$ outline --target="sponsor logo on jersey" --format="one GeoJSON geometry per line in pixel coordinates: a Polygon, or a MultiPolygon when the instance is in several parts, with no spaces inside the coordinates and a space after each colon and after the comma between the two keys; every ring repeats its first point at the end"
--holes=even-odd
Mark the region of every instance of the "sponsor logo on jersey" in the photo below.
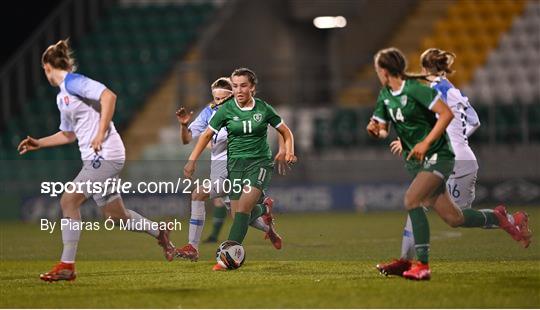
{"type": "Polygon", "coordinates": [[[257,122],[260,122],[262,119],[262,114],[260,113],[256,113],[253,115],[253,119],[257,122]]]}
{"type": "Polygon", "coordinates": [[[239,117],[238,116],[234,116],[233,119],[233,121],[239,121],[239,117]]]}
{"type": "Polygon", "coordinates": [[[384,103],[385,105],[389,105],[390,101],[389,99],[384,99],[384,103]]]}
{"type": "Polygon", "coordinates": [[[68,105],[69,103],[69,96],[65,96],[63,99],[65,104],[68,105]]]}
{"type": "Polygon", "coordinates": [[[407,97],[408,96],[405,95],[401,96],[400,101],[402,107],[405,107],[407,104],[407,97]]]}

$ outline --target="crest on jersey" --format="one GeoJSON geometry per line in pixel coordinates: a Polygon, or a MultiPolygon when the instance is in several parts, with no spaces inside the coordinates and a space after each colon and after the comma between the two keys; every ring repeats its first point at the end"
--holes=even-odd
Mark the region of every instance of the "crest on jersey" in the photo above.
{"type": "Polygon", "coordinates": [[[69,103],[69,96],[65,96],[63,99],[65,104],[68,105],[69,103]]]}
{"type": "Polygon", "coordinates": [[[402,107],[403,107],[407,105],[407,97],[408,96],[405,95],[401,96],[400,101],[402,107]]]}
{"type": "Polygon", "coordinates": [[[262,114],[261,113],[257,113],[253,115],[253,119],[257,122],[261,122],[262,118],[262,114]]]}
{"type": "Polygon", "coordinates": [[[389,99],[384,99],[384,103],[385,105],[389,105],[390,101],[389,99]]]}

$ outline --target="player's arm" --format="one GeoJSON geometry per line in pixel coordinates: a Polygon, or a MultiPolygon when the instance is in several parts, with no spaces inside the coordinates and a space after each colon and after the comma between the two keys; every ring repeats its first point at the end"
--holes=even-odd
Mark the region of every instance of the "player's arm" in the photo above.
{"type": "Polygon", "coordinates": [[[465,131],[466,136],[469,137],[479,128],[481,124],[479,118],[478,114],[472,106],[468,106],[465,111],[466,113],[466,119],[467,121],[465,131]]]}
{"type": "Polygon", "coordinates": [[[34,151],[42,148],[58,146],[72,143],[76,140],[76,136],[74,132],[66,131],[60,131],[52,135],[42,138],[38,139],[28,136],[20,142],[17,149],[21,156],[29,151],[34,151]]]}
{"type": "Polygon", "coordinates": [[[187,163],[184,168],[184,177],[191,178],[195,170],[196,162],[205,148],[207,144],[211,141],[214,132],[211,128],[207,128],[200,136],[195,147],[190,155],[187,163]]]}
{"type": "Polygon", "coordinates": [[[179,108],[176,112],[177,119],[180,125],[180,137],[181,143],[185,145],[190,143],[192,141],[193,137],[191,130],[187,127],[190,121],[193,114],[193,111],[192,111],[188,113],[187,112],[184,107],[179,108]]]}
{"type": "Polygon", "coordinates": [[[294,137],[289,127],[283,122],[275,129],[279,132],[283,139],[284,143],[285,155],[284,160],[288,163],[295,163],[297,160],[294,150],[294,137]]]}
{"type": "Polygon", "coordinates": [[[450,109],[444,102],[439,99],[438,98],[431,108],[431,111],[439,115],[439,116],[435,125],[430,132],[424,139],[424,140],[415,145],[409,154],[407,160],[411,158],[416,158],[422,161],[430,146],[437,140],[445,133],[446,129],[454,117],[453,113],[450,109]]]}
{"type": "Polygon", "coordinates": [[[100,97],[101,111],[98,131],[91,143],[92,148],[97,152],[101,151],[102,145],[111,122],[115,109],[116,101],[117,97],[115,93],[108,89],[105,89],[102,93],[100,97]]]}
{"type": "Polygon", "coordinates": [[[366,128],[366,129],[368,133],[371,137],[383,139],[387,137],[388,135],[389,124],[387,122],[383,122],[373,117],[374,118],[371,118],[366,128]]]}
{"type": "Polygon", "coordinates": [[[377,100],[374,112],[366,128],[369,136],[376,138],[384,139],[388,136],[389,126],[389,122],[390,118],[384,103],[385,99],[381,93],[377,99],[377,100]]]}

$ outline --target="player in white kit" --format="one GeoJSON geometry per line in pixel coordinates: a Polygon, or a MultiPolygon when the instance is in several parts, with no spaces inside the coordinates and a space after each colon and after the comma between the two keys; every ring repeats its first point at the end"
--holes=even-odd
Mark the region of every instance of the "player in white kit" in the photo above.
{"type": "MultiPolygon", "coordinates": [[[[38,139],[28,137],[19,144],[18,149],[21,155],[29,151],[72,143],[77,140],[84,167],[72,182],[83,184],[87,182],[98,184],[103,188],[106,181],[117,178],[125,162],[125,149],[121,138],[112,122],[116,101],[116,95],[104,85],[83,75],[74,73],[75,66],[68,40],[62,40],[48,47],[42,55],[42,64],[46,77],[51,85],[60,89],[56,101],[60,114],[60,131],[52,135],[38,139]]],[[[175,250],[174,246],[169,240],[169,231],[152,229],[157,225],[134,211],[125,208],[120,193],[111,191],[111,185],[106,192],[92,192],[94,187],[82,186],[74,192],[64,192],[60,201],[62,212],[62,230],[63,250],[60,262],[50,271],[39,276],[44,281],[74,280],[76,276],[75,269],[75,258],[81,231],[81,220],[80,207],[90,196],[101,209],[106,217],[110,217],[116,222],[122,220],[129,224],[130,230],[145,232],[157,239],[165,254],[166,259],[170,261],[174,258],[175,250]]]]}
{"type": "MultiPolygon", "coordinates": [[[[467,98],[445,77],[454,72],[450,68],[456,56],[452,53],[434,48],[430,48],[422,53],[421,57],[422,73],[430,83],[430,86],[439,92],[443,101],[450,108],[454,115],[453,119],[446,129],[455,155],[455,163],[453,171],[447,182],[447,189],[456,204],[462,209],[471,208],[475,197],[475,187],[477,178],[478,164],[474,153],[468,144],[468,139],[480,125],[479,117],[467,98]]],[[[376,268],[385,275],[401,275],[403,271],[408,269],[415,254],[415,244],[411,221],[408,216],[403,234],[401,256],[400,260],[395,260],[387,264],[379,264],[376,268]]],[[[521,211],[513,215],[514,221],[522,227],[526,227],[527,215],[521,211]]],[[[401,154],[402,148],[399,139],[391,142],[391,151],[395,154],[401,154]]],[[[480,212],[494,212],[490,209],[484,209],[480,212]]],[[[486,225],[485,228],[493,228],[486,225]]]]}
{"type": "MultiPolygon", "coordinates": [[[[198,260],[199,254],[198,249],[201,238],[205,220],[205,201],[209,198],[213,200],[216,209],[214,215],[214,235],[218,233],[226,214],[225,205],[230,210],[230,201],[226,190],[228,186],[227,155],[227,128],[222,128],[213,138],[211,142],[211,168],[210,172],[211,190],[209,191],[201,186],[193,190],[192,195],[189,235],[189,243],[176,251],[178,256],[194,261],[198,260]],[[216,217],[216,213],[221,213],[225,216],[216,217]]],[[[213,82],[211,86],[213,101],[201,111],[194,121],[189,124],[193,112],[187,113],[184,108],[179,109],[176,113],[180,126],[181,143],[187,144],[199,136],[206,130],[211,119],[224,101],[232,96],[232,85],[228,78],[222,77],[213,82]]],[[[277,250],[281,248],[282,239],[275,230],[272,213],[273,201],[270,197],[264,197],[258,208],[265,208],[265,213],[261,216],[252,212],[253,217],[250,225],[266,233],[266,236],[277,250]]]]}

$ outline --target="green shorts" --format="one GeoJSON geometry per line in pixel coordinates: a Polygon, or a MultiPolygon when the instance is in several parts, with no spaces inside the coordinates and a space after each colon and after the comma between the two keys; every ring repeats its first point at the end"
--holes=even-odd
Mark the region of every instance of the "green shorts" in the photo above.
{"type": "Polygon", "coordinates": [[[228,158],[228,178],[231,182],[232,186],[229,196],[231,200],[238,200],[243,192],[250,190],[251,186],[264,191],[267,189],[272,176],[274,165],[273,160],[265,158],[259,159],[240,159],[228,158]]]}
{"type": "Polygon", "coordinates": [[[412,160],[406,161],[405,165],[409,173],[415,177],[418,173],[422,171],[431,172],[439,176],[446,182],[453,172],[455,160],[454,159],[454,154],[449,151],[445,150],[441,150],[441,151],[431,154],[425,158],[423,162],[416,160],[410,159],[412,160]]]}

